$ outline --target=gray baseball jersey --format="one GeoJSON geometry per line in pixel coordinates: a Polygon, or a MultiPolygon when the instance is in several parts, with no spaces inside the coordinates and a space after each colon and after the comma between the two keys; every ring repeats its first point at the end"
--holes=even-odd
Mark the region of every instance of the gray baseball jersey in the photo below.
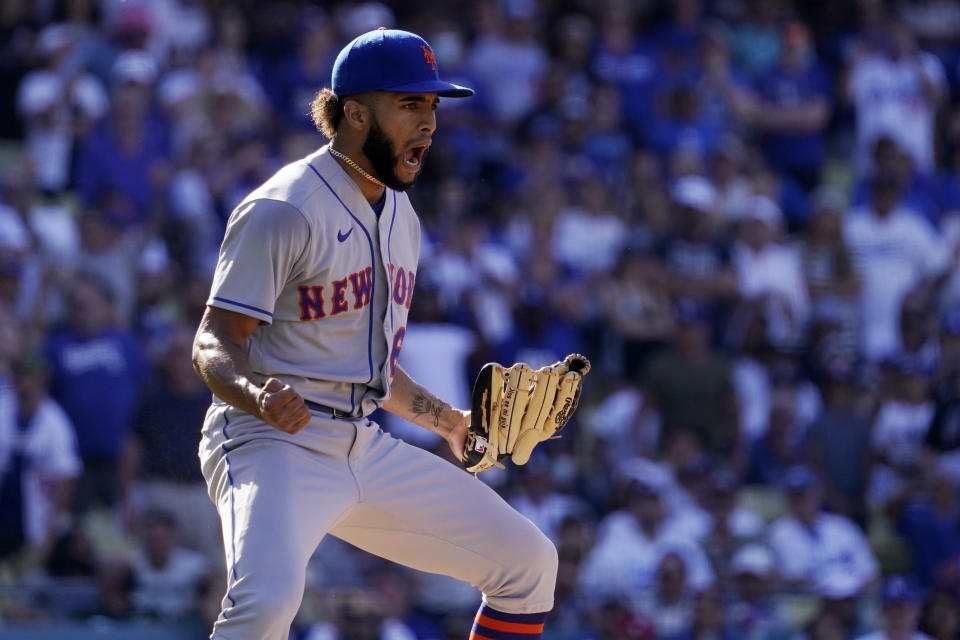
{"type": "Polygon", "coordinates": [[[232,213],[226,229],[208,305],[242,313],[262,321],[247,343],[253,372],[285,381],[306,399],[355,415],[369,415],[387,398],[404,337],[407,316],[414,290],[420,242],[420,223],[406,194],[387,189],[386,201],[379,219],[356,185],[324,147],[304,160],[287,165],[251,194],[232,213]]]}
{"type": "Polygon", "coordinates": [[[296,434],[283,433],[250,414],[215,399],[205,419],[199,453],[204,477],[221,519],[228,575],[226,592],[212,639],[284,640],[301,602],[308,560],[327,532],[370,552],[417,569],[454,576],[481,589],[485,604],[508,614],[534,614],[540,624],[552,605],[558,557],[551,541],[482,482],[436,456],[391,436],[365,417],[388,396],[404,336],[407,313],[415,285],[420,228],[406,195],[389,190],[379,220],[355,183],[325,149],[283,168],[237,207],[228,224],[208,304],[261,320],[248,342],[250,362],[258,377],[274,376],[291,384],[304,398],[353,414],[353,419],[337,419],[315,410],[309,424],[296,434]]]}

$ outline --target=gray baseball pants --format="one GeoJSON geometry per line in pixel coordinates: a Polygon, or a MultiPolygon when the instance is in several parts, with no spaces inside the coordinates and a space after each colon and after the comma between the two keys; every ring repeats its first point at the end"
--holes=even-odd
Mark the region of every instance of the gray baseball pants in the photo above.
{"type": "Polygon", "coordinates": [[[219,640],[286,640],[304,593],[307,562],[327,532],[361,549],[412,568],[452,576],[479,588],[488,606],[507,613],[537,613],[551,610],[557,567],[556,549],[548,538],[483,482],[435,455],[389,435],[367,418],[350,421],[315,414],[310,424],[296,435],[280,432],[247,413],[223,404],[213,404],[206,416],[200,448],[201,468],[222,523],[228,579],[227,590],[211,639],[219,640]]]}

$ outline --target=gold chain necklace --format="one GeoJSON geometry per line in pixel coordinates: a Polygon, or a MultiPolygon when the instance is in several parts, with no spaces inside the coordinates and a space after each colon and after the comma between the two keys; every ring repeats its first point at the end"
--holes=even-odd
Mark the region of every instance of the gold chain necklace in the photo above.
{"type": "Polygon", "coordinates": [[[330,146],[328,149],[330,153],[336,157],[341,159],[345,162],[362,176],[368,180],[381,187],[387,186],[382,182],[369,174],[354,161],[344,154],[334,149],[330,146]]]}

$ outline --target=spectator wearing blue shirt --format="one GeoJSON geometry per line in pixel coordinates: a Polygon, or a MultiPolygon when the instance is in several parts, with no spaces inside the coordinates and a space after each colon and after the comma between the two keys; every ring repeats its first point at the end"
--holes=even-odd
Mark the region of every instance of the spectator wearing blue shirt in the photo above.
{"type": "Polygon", "coordinates": [[[297,44],[296,52],[281,62],[264,81],[278,113],[289,129],[313,131],[313,125],[306,115],[309,111],[309,106],[319,86],[325,86],[329,83],[334,61],[339,50],[336,31],[332,22],[322,11],[311,9],[301,16],[301,30],[297,44]]]}
{"type": "Polygon", "coordinates": [[[80,273],[69,283],[67,291],[67,326],[52,332],[45,346],[45,355],[51,367],[52,394],[74,424],[85,471],[78,488],[78,507],[88,507],[95,503],[111,507],[118,497],[118,471],[132,425],[141,387],[146,375],[146,364],[133,334],[113,322],[113,301],[109,287],[91,275],[80,273]]]}
{"type": "Polygon", "coordinates": [[[599,170],[603,178],[613,185],[620,185],[623,181],[625,168],[633,151],[633,145],[622,124],[622,116],[619,93],[615,88],[608,86],[596,86],[592,94],[593,111],[589,120],[590,128],[585,134],[581,146],[581,151],[599,170]]]}
{"type": "Polygon", "coordinates": [[[775,169],[788,174],[809,192],[819,184],[820,172],[824,156],[824,133],[833,109],[828,75],[816,62],[806,27],[798,22],[791,22],[783,29],[782,46],[779,64],[768,72],[759,76],[755,85],[755,102],[747,114],[747,122],[760,134],[765,155],[775,169]]]}
{"type": "Polygon", "coordinates": [[[960,213],[960,146],[956,147],[950,160],[949,166],[938,174],[936,189],[938,210],[943,214],[952,213],[960,213]]]}
{"type": "Polygon", "coordinates": [[[960,558],[960,511],[954,481],[949,473],[936,468],[931,472],[925,473],[899,496],[889,503],[888,512],[893,518],[897,531],[904,539],[910,549],[913,560],[914,576],[921,587],[928,588],[947,577],[960,558]]]}
{"type": "Polygon", "coordinates": [[[676,0],[670,3],[670,19],[657,30],[656,39],[659,58],[668,75],[683,77],[692,77],[698,74],[701,63],[701,50],[704,38],[703,14],[704,9],[702,0],[676,0]]]}
{"type": "Polygon", "coordinates": [[[665,159],[678,150],[695,153],[702,157],[711,156],[717,148],[725,131],[724,124],[716,122],[704,107],[699,93],[694,83],[686,82],[666,90],[661,103],[662,111],[656,116],[649,119],[646,124],[645,135],[646,142],[665,159]]]}
{"type": "Polygon", "coordinates": [[[640,135],[653,108],[655,82],[658,77],[658,64],[652,51],[636,37],[635,17],[624,4],[611,3],[601,16],[599,38],[591,63],[591,72],[602,82],[616,86],[620,91],[625,123],[635,135],[640,135]]]}
{"type": "Polygon", "coordinates": [[[737,65],[752,74],[759,74],[767,71],[775,65],[781,48],[781,32],[778,26],[783,17],[783,11],[786,7],[779,3],[769,2],[765,0],[751,0],[742,7],[742,19],[736,27],[731,39],[731,43],[737,65]]]}
{"type": "Polygon", "coordinates": [[[88,205],[93,205],[104,192],[117,191],[133,202],[135,214],[128,224],[142,224],[162,201],[159,197],[165,193],[170,172],[168,135],[163,125],[151,112],[150,104],[157,71],[151,56],[143,51],[127,51],[118,56],[114,69],[114,87],[109,115],[85,140],[80,150],[76,171],[77,188],[88,205]]]}

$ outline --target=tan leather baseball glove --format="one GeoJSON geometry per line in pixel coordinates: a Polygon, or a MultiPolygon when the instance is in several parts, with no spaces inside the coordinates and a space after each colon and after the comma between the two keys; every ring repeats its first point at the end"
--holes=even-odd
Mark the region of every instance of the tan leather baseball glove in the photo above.
{"type": "Polygon", "coordinates": [[[481,370],[473,387],[471,424],[466,437],[464,465],[467,471],[475,474],[500,465],[499,461],[508,456],[517,465],[525,465],[537,444],[553,437],[563,428],[577,408],[584,378],[591,368],[589,360],[580,354],[570,354],[562,361],[533,371],[526,363],[517,363],[507,369],[498,363],[488,363],[481,370]]]}

